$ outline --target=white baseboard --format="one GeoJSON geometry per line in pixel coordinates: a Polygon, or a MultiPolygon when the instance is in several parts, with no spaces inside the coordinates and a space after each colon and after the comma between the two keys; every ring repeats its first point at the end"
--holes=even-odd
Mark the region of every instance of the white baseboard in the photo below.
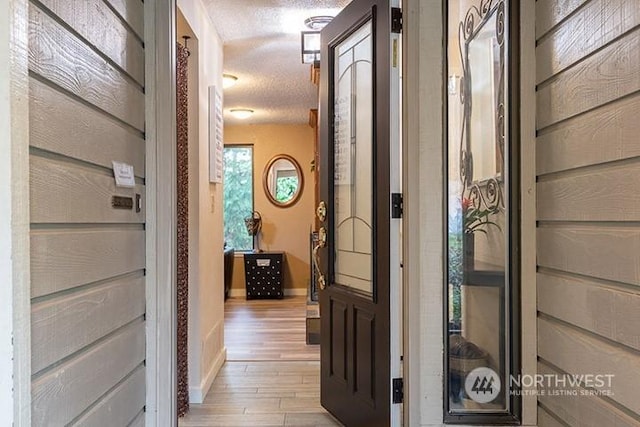
{"type": "Polygon", "coordinates": [[[202,404],[207,394],[208,393],[215,378],[226,360],[227,352],[226,347],[224,347],[217,357],[209,370],[198,387],[189,387],[189,403],[198,404],[202,404]]]}
{"type": "MultiPolygon", "coordinates": [[[[307,296],[307,288],[293,288],[291,289],[285,289],[284,292],[285,296],[307,296]]],[[[234,298],[246,296],[246,289],[230,289],[229,293],[229,297],[234,297],[234,298]]]]}

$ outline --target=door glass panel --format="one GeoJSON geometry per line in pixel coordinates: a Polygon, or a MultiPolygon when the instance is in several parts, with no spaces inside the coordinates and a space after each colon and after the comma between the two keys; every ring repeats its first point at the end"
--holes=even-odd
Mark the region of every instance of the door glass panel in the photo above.
{"type": "Polygon", "coordinates": [[[373,54],[372,35],[372,23],[368,21],[342,42],[333,47],[333,55],[335,59],[334,82],[334,222],[333,238],[335,245],[335,253],[333,271],[335,284],[342,285],[366,294],[372,294],[373,286],[372,248],[373,244],[372,224],[373,194],[373,166],[372,162],[373,138],[373,107],[372,90],[373,86],[372,65],[373,54]]]}
{"type": "Polygon", "coordinates": [[[509,203],[510,182],[508,165],[510,141],[505,128],[508,106],[505,96],[508,92],[507,53],[508,29],[506,25],[507,3],[503,0],[449,0],[448,5],[448,216],[448,284],[448,332],[446,346],[448,357],[448,388],[447,416],[469,413],[503,414],[510,409],[511,402],[508,389],[510,346],[509,304],[511,256],[510,252],[509,203]]]}

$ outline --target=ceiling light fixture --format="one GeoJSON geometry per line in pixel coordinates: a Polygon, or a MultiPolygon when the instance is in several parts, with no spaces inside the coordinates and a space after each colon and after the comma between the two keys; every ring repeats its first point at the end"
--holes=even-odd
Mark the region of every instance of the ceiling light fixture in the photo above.
{"type": "Polygon", "coordinates": [[[235,76],[230,74],[223,74],[223,88],[229,88],[233,86],[237,83],[238,79],[239,78],[235,76]]]}
{"type": "Polygon", "coordinates": [[[302,63],[307,64],[312,64],[320,61],[320,32],[326,25],[332,21],[333,17],[327,15],[315,16],[307,18],[304,22],[305,26],[311,31],[301,31],[302,59],[302,63]]]}
{"type": "Polygon", "coordinates": [[[235,118],[243,120],[249,118],[254,112],[254,110],[242,108],[237,108],[239,109],[232,109],[229,111],[231,115],[233,115],[235,118]]]}
{"type": "Polygon", "coordinates": [[[305,26],[310,30],[314,31],[318,31],[324,28],[328,23],[332,21],[333,16],[314,16],[307,18],[304,22],[305,26]]]}

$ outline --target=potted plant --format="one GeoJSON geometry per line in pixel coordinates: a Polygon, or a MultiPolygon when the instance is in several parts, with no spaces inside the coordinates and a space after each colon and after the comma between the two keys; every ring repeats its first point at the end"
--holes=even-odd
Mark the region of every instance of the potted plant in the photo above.
{"type": "Polygon", "coordinates": [[[495,214],[495,210],[489,209],[483,209],[477,206],[472,199],[462,197],[462,204],[463,228],[463,265],[464,271],[474,271],[475,247],[475,232],[486,234],[488,226],[493,226],[500,230],[500,226],[495,222],[490,220],[490,216],[495,214]]]}

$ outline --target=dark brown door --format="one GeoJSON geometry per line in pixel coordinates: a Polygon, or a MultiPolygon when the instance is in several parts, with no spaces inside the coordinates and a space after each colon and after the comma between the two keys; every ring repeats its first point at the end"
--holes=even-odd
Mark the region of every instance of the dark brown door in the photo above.
{"type": "Polygon", "coordinates": [[[386,426],[390,424],[390,314],[389,271],[390,178],[389,173],[390,141],[390,6],[387,0],[353,0],[322,32],[320,159],[321,203],[317,213],[320,218],[320,243],[315,252],[319,255],[321,327],[321,404],[347,426],[386,426]]]}

